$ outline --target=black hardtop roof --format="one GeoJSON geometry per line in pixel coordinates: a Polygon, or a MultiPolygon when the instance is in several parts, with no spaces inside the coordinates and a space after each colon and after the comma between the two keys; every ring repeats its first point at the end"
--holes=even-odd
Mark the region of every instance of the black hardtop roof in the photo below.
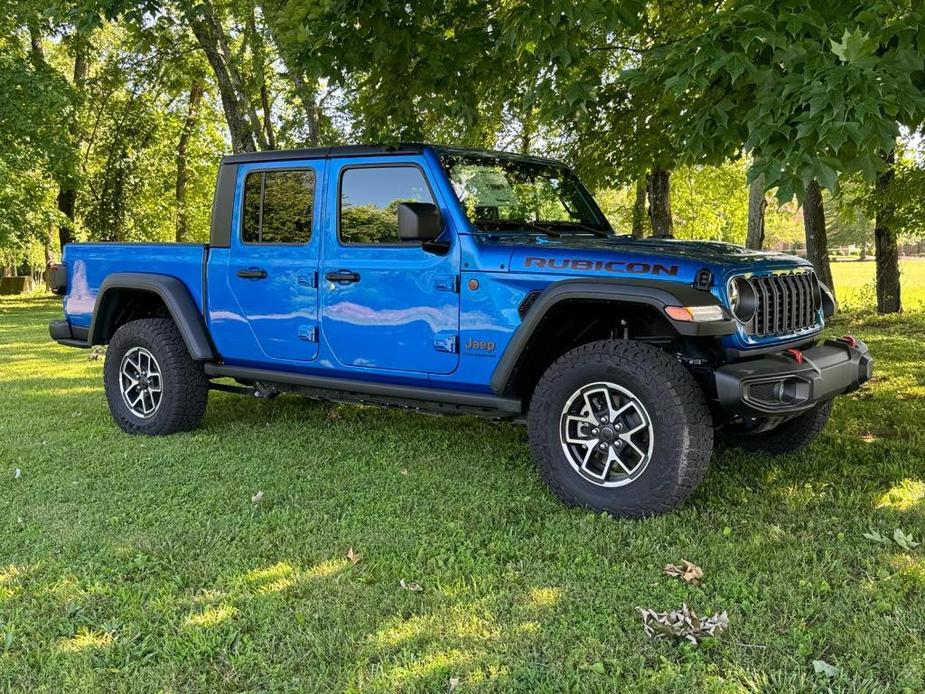
{"type": "Polygon", "coordinates": [[[429,147],[440,153],[451,153],[477,155],[498,155],[543,163],[561,163],[553,159],[494,150],[423,143],[400,143],[389,145],[347,145],[330,147],[281,150],[270,150],[229,155],[222,158],[221,164],[231,164],[344,157],[420,154],[429,147]]]}

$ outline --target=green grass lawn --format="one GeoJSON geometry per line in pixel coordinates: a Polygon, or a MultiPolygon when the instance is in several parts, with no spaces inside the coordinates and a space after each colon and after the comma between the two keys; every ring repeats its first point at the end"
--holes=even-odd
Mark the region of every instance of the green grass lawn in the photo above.
{"type": "Polygon", "coordinates": [[[730,452],[717,453],[703,485],[681,511],[635,523],[562,507],[535,476],[522,428],[466,418],[435,418],[392,410],[319,404],[287,396],[268,403],[215,392],[199,432],[159,439],[126,436],[112,424],[101,387],[102,361],[49,342],[46,324],[61,313],[56,299],[0,300],[0,687],[4,691],[450,691],[538,691],[767,692],[812,690],[918,692],[925,688],[925,545],[908,550],[864,538],[871,528],[890,538],[897,527],[921,541],[925,530],[925,314],[844,316],[829,330],[865,336],[877,359],[877,379],[863,391],[839,400],[826,433],[807,453],[776,459],[730,452]],[[635,607],[675,610],[685,602],[700,613],[728,610],[730,630],[700,646],[647,640],[635,607]],[[702,566],[706,579],[696,588],[662,574],[663,565],[684,559],[702,566]],[[814,659],[839,668],[833,679],[814,672],[814,659]],[[403,590],[401,581],[420,583],[422,592],[403,590]],[[351,547],[363,557],[354,565],[345,556],[351,547]]]}
{"type": "MultiPolygon", "coordinates": [[[[860,311],[869,310],[876,305],[875,264],[873,260],[862,261],[836,261],[832,265],[837,296],[840,306],[849,311],[860,311]]],[[[902,304],[907,311],[925,311],[925,258],[908,258],[900,261],[902,304]]]]}

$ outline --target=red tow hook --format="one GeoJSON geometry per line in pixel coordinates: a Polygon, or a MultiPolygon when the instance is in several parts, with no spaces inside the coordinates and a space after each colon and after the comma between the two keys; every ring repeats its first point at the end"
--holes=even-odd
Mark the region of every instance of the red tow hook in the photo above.
{"type": "Polygon", "coordinates": [[[802,351],[796,348],[790,348],[785,350],[785,351],[793,356],[795,360],[798,364],[804,364],[804,357],[802,351]]]}
{"type": "Polygon", "coordinates": [[[850,347],[855,348],[857,347],[857,342],[856,338],[850,335],[844,335],[841,339],[847,343],[850,347]]]}

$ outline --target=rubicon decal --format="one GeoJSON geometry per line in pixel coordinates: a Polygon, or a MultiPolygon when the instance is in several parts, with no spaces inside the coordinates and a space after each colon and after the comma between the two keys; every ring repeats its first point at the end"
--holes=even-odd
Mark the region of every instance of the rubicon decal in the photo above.
{"type": "Polygon", "coordinates": [[[524,268],[559,269],[569,269],[577,271],[602,271],[614,273],[626,273],[677,276],[679,269],[678,265],[664,265],[656,263],[596,260],[557,258],[527,257],[524,262],[524,268]]]}

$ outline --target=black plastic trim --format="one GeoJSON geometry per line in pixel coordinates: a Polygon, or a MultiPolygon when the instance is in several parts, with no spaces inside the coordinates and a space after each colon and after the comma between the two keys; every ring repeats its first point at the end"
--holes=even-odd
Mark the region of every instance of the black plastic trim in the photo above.
{"type": "Polygon", "coordinates": [[[871,378],[873,362],[866,344],[858,340],[853,345],[843,339],[827,340],[821,345],[802,351],[802,364],[792,354],[781,352],[756,359],[719,367],[714,373],[717,397],[720,405],[725,411],[749,417],[765,417],[799,413],[838,395],[854,391],[871,378]],[[774,403],[756,401],[749,396],[749,386],[756,384],[778,383],[785,379],[798,384],[805,394],[798,401],[774,403]]]}
{"type": "Polygon", "coordinates": [[[219,167],[214,195],[211,219],[210,246],[217,248],[230,248],[232,230],[231,225],[234,207],[234,198],[238,168],[236,163],[223,161],[219,167]]]}
{"type": "Polygon", "coordinates": [[[491,395],[376,382],[361,381],[256,368],[206,363],[204,367],[206,375],[213,378],[226,377],[247,381],[260,381],[266,383],[282,383],[312,389],[371,396],[382,399],[400,401],[421,401],[422,408],[428,403],[441,403],[497,412],[501,416],[514,416],[523,413],[521,400],[498,397],[491,395]]]}
{"type": "Polygon", "coordinates": [[[230,164],[328,158],[386,155],[421,154],[429,145],[417,143],[402,143],[394,145],[351,145],[321,148],[309,148],[286,150],[271,150],[249,153],[244,153],[227,156],[222,159],[222,165],[230,164]]]}
{"type": "Polygon", "coordinates": [[[105,323],[110,319],[108,297],[123,289],[146,291],[156,294],[162,299],[175,323],[193,359],[200,361],[214,360],[216,356],[202,317],[185,284],[180,280],[172,276],[142,273],[113,273],[105,279],[98,293],[89,332],[89,344],[103,344],[105,323]]]}
{"type": "Polygon", "coordinates": [[[64,263],[54,263],[49,265],[48,270],[48,284],[52,293],[60,296],[66,294],[68,285],[67,268],[64,263]]]}
{"type": "Polygon", "coordinates": [[[666,306],[695,306],[722,305],[712,294],[695,289],[691,285],[655,280],[639,280],[615,278],[602,278],[593,280],[576,279],[557,282],[546,288],[529,308],[506,348],[493,373],[490,384],[493,392],[500,394],[504,392],[520,358],[530,339],[544,317],[555,304],[567,300],[583,299],[647,305],[657,308],[679,335],[693,337],[712,337],[733,334],[737,327],[724,307],[725,320],[700,323],[675,321],[662,312],[666,306]]]}
{"type": "Polygon", "coordinates": [[[49,331],[51,338],[60,344],[66,346],[82,348],[89,348],[90,345],[87,339],[88,335],[88,328],[81,326],[72,326],[65,318],[49,322],[49,331]]]}

